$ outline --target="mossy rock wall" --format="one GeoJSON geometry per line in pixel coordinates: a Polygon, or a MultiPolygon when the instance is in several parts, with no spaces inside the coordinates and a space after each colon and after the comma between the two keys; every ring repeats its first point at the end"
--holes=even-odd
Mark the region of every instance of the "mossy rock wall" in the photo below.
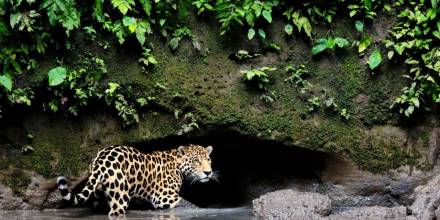
{"type": "MultiPolygon", "coordinates": [[[[135,97],[151,96],[156,98],[154,106],[141,111],[140,123],[127,127],[123,126],[113,112],[104,109],[99,104],[81,111],[78,117],[58,115],[41,112],[39,107],[18,111],[0,121],[0,182],[18,190],[30,181],[22,170],[33,170],[49,179],[59,175],[77,175],[84,172],[94,153],[103,146],[126,143],[139,144],[176,135],[183,124],[182,115],[192,112],[201,128],[183,135],[200,136],[211,130],[226,129],[245,135],[274,140],[293,146],[343,155],[355,162],[361,169],[374,172],[381,172],[407,165],[428,170],[433,163],[432,150],[437,145],[436,116],[422,117],[416,122],[404,123],[388,108],[407,83],[401,75],[402,67],[385,62],[376,73],[372,73],[367,69],[365,57],[359,57],[355,49],[345,49],[328,52],[316,57],[311,57],[310,44],[307,39],[285,36],[282,23],[276,23],[270,27],[267,41],[248,41],[242,32],[223,37],[219,36],[217,26],[202,21],[194,20],[188,23],[201,45],[201,51],[194,50],[189,40],[182,41],[177,51],[173,52],[163,40],[158,38],[150,39],[154,46],[154,54],[160,64],[144,72],[138,64],[139,49],[112,43],[110,49],[105,50],[98,46],[98,42],[77,41],[75,49],[63,58],[67,65],[74,63],[80,53],[88,52],[103,58],[109,71],[105,82],[116,82],[125,87],[131,86],[135,97]],[[259,99],[263,92],[243,82],[240,71],[263,66],[270,66],[278,68],[270,76],[269,90],[276,91],[277,97],[275,102],[269,104],[259,99]],[[305,64],[311,75],[308,79],[313,86],[309,94],[303,94],[293,85],[284,81],[288,76],[284,69],[287,64],[305,64]],[[340,108],[346,108],[351,116],[349,120],[343,120],[340,115],[322,108],[309,114],[307,100],[312,96],[316,96],[323,100],[332,97],[340,108]],[[239,63],[230,59],[230,55],[242,49],[263,55],[239,63]],[[279,52],[268,50],[267,45],[272,42],[282,46],[279,52]],[[27,144],[31,145],[35,152],[22,153],[22,147],[27,144]],[[177,110],[182,117],[176,120],[174,114],[177,110]],[[33,139],[26,138],[26,134],[32,134],[33,139]]],[[[50,56],[41,60],[41,67],[37,73],[25,77],[24,81],[37,86],[46,83],[46,71],[55,66],[54,57],[50,56]]],[[[367,30],[377,41],[384,38],[392,20],[384,17],[367,30]]],[[[354,27],[347,19],[336,22],[332,34],[356,38],[354,27]]],[[[317,30],[319,36],[324,36],[327,29],[323,28],[317,30]]]]}

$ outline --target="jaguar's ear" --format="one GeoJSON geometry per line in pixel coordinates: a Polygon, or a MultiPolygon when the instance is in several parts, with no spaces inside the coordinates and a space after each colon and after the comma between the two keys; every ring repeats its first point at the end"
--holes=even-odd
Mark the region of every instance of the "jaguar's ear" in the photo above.
{"type": "Polygon", "coordinates": [[[209,156],[212,152],[213,150],[213,147],[210,145],[211,146],[206,147],[206,149],[208,153],[209,156]]]}
{"type": "Polygon", "coordinates": [[[185,146],[179,146],[177,149],[178,154],[181,156],[183,156],[185,153],[186,148],[185,150],[186,147],[185,146]]]}

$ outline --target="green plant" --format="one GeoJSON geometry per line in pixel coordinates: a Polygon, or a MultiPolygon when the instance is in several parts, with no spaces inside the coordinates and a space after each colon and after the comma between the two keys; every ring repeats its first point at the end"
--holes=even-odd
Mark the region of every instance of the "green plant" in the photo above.
{"type": "MultiPolygon", "coordinates": [[[[182,135],[190,132],[196,129],[199,129],[199,126],[195,117],[192,113],[186,113],[182,119],[183,123],[180,128],[177,132],[177,135],[182,135]]],[[[178,114],[175,114],[176,118],[178,118],[178,114]]]]}
{"type": "Polygon", "coordinates": [[[314,97],[310,98],[307,100],[308,104],[308,111],[311,112],[317,111],[321,106],[321,101],[319,97],[313,96],[314,97]]]}
{"type": "Polygon", "coordinates": [[[255,28],[259,19],[262,18],[267,22],[270,23],[272,22],[272,12],[273,8],[277,6],[279,2],[276,0],[261,1],[257,0],[231,1],[229,0],[216,0],[215,10],[217,11],[217,19],[221,25],[220,30],[220,34],[223,35],[229,31],[230,31],[231,27],[235,25],[245,26],[249,27],[247,36],[249,40],[253,39],[257,33],[262,39],[266,38],[266,34],[264,30],[260,28],[255,28]]]}
{"type": "Polygon", "coordinates": [[[270,43],[268,47],[269,47],[269,49],[273,51],[280,52],[281,50],[281,46],[275,43],[270,43]]]}
{"type": "Polygon", "coordinates": [[[401,96],[397,98],[391,107],[399,109],[400,113],[408,117],[422,104],[425,104],[424,109],[430,109],[429,103],[436,104],[440,103],[440,88],[439,84],[440,64],[440,50],[438,46],[440,39],[440,17],[438,13],[438,1],[401,1],[394,2],[395,7],[403,8],[398,16],[399,20],[398,24],[393,28],[388,38],[384,41],[385,45],[388,49],[387,57],[391,60],[399,63],[403,61],[408,68],[407,72],[402,75],[411,80],[411,86],[404,88],[401,96]]]}
{"type": "MultiPolygon", "coordinates": [[[[283,14],[287,19],[288,21],[292,21],[295,26],[297,31],[301,33],[302,32],[304,32],[310,39],[312,36],[312,27],[310,22],[308,18],[304,16],[302,16],[300,12],[295,10],[293,9],[295,8],[288,8],[283,14]]],[[[284,29],[287,34],[290,35],[293,33],[293,27],[291,24],[287,24],[284,29]]]]}
{"type": "Polygon", "coordinates": [[[134,102],[129,100],[123,93],[119,84],[111,82],[107,85],[110,86],[105,90],[104,95],[105,100],[108,106],[113,106],[116,111],[118,112],[118,116],[120,116],[124,122],[125,125],[128,125],[139,122],[139,116],[135,107],[134,102]]]}
{"type": "Polygon", "coordinates": [[[276,100],[277,96],[277,95],[276,91],[267,91],[267,92],[260,96],[260,99],[264,101],[264,102],[269,104],[274,102],[276,100]]]}
{"type": "Polygon", "coordinates": [[[372,53],[369,57],[368,62],[368,64],[371,70],[373,70],[379,66],[382,61],[382,57],[380,51],[376,48],[375,48],[372,53]]]}
{"type": "Polygon", "coordinates": [[[199,15],[205,11],[210,11],[214,10],[214,8],[211,4],[211,1],[209,0],[195,0],[191,3],[196,6],[198,10],[198,15],[199,15]]]}
{"type": "Polygon", "coordinates": [[[268,85],[270,81],[269,82],[268,72],[271,72],[276,70],[276,68],[264,66],[265,67],[257,68],[251,68],[250,70],[246,70],[240,71],[243,75],[243,80],[249,82],[253,82],[257,84],[258,88],[263,90],[267,90],[267,85],[268,85]]]}
{"type": "Polygon", "coordinates": [[[413,83],[412,83],[410,87],[407,87],[403,88],[403,94],[395,100],[393,104],[389,107],[392,109],[395,108],[399,108],[399,112],[407,117],[410,117],[413,113],[414,111],[420,107],[420,99],[423,93],[423,91],[415,82],[413,83]]]}
{"type": "Polygon", "coordinates": [[[142,57],[137,61],[142,64],[142,67],[145,72],[146,68],[150,66],[150,65],[154,66],[157,65],[157,61],[152,53],[152,50],[148,48],[143,48],[143,50],[142,57]]]}
{"type": "Polygon", "coordinates": [[[306,88],[307,88],[311,85],[310,84],[306,78],[309,77],[309,72],[304,64],[300,64],[299,66],[288,65],[285,69],[285,70],[290,76],[283,81],[289,82],[293,84],[295,84],[296,87],[300,88],[302,93],[304,93],[306,88]]]}
{"type": "Polygon", "coordinates": [[[200,46],[197,41],[195,37],[190,29],[186,27],[183,27],[176,29],[173,34],[173,38],[170,40],[169,44],[172,50],[176,50],[178,46],[180,41],[185,37],[187,37],[191,39],[193,43],[194,48],[198,50],[200,50],[200,46]]]}
{"type": "Polygon", "coordinates": [[[244,50],[240,50],[238,51],[234,54],[234,56],[238,62],[244,61],[245,60],[251,58],[257,57],[263,55],[258,53],[250,54],[248,51],[244,50]]]}
{"type": "Polygon", "coordinates": [[[350,119],[350,115],[347,110],[348,109],[343,108],[342,110],[341,108],[340,115],[342,118],[343,119],[346,121],[350,119]]]}
{"type": "Polygon", "coordinates": [[[315,55],[319,54],[328,49],[332,49],[336,46],[340,48],[343,48],[348,46],[349,44],[348,40],[340,37],[334,38],[328,37],[330,38],[322,38],[317,40],[312,49],[312,54],[315,55]]]}

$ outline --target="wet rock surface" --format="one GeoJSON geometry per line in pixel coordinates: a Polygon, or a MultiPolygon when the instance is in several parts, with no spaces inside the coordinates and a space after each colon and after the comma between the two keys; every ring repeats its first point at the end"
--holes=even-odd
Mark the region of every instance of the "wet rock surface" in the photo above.
{"type": "Polygon", "coordinates": [[[440,175],[432,179],[425,185],[418,186],[415,190],[413,195],[414,199],[414,203],[410,207],[413,216],[417,219],[435,219],[440,217],[440,175]]]}
{"type": "Polygon", "coordinates": [[[330,220],[345,219],[403,219],[407,218],[407,208],[403,206],[391,207],[370,206],[372,207],[361,207],[355,208],[331,215],[325,218],[330,220]]]}
{"type": "MultiPolygon", "coordinates": [[[[398,204],[396,199],[391,199],[382,206],[373,204],[381,204],[383,197],[374,198],[357,196],[348,198],[338,197],[333,193],[326,195],[313,192],[300,192],[292,190],[282,190],[265,194],[253,201],[253,214],[264,219],[367,219],[401,219],[416,220],[420,219],[427,220],[436,219],[440,218],[440,192],[439,188],[440,184],[440,175],[437,175],[426,183],[416,187],[412,194],[406,199],[402,200],[404,202],[412,201],[407,205],[398,204]],[[352,203],[347,203],[345,207],[341,207],[341,200],[352,200],[352,203]],[[353,203],[356,199],[363,200],[363,202],[353,203]],[[370,202],[365,202],[370,198],[370,202]]],[[[402,183],[405,194],[410,187],[402,183]]]]}
{"type": "Polygon", "coordinates": [[[0,185],[0,209],[4,210],[21,209],[25,209],[29,206],[28,205],[24,203],[21,197],[16,197],[13,192],[12,189],[1,184],[0,185]]]}
{"type": "Polygon", "coordinates": [[[282,190],[274,192],[268,193],[253,201],[253,212],[256,217],[267,219],[315,219],[329,214],[331,210],[331,201],[328,196],[316,193],[301,192],[290,190],[282,190]]]}
{"type": "Polygon", "coordinates": [[[301,192],[290,190],[282,190],[266,194],[253,201],[253,214],[257,217],[265,219],[403,219],[407,218],[407,208],[403,206],[389,207],[374,206],[366,207],[358,207],[349,209],[339,212],[332,213],[332,201],[328,196],[316,193],[305,192],[301,192]]]}

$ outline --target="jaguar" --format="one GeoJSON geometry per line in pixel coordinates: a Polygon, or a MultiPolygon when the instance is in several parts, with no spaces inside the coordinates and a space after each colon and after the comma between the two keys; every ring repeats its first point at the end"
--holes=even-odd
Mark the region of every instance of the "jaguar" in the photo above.
{"type": "Polygon", "coordinates": [[[88,169],[89,175],[85,186],[80,193],[74,195],[68,190],[66,178],[62,176],[57,178],[57,185],[63,199],[75,205],[81,204],[88,200],[92,194],[97,196],[98,192],[103,192],[107,200],[110,210],[108,214],[109,218],[112,219],[125,215],[131,199],[136,198],[150,202],[155,209],[174,208],[181,200],[179,193],[184,180],[188,180],[193,183],[197,181],[203,183],[216,178],[216,174],[212,171],[210,155],[213,149],[212,146],[203,147],[203,146],[190,144],[190,145],[164,151],[155,151],[147,153],[142,152],[133,147],[127,146],[112,146],[100,150],[92,161],[88,169]]]}

